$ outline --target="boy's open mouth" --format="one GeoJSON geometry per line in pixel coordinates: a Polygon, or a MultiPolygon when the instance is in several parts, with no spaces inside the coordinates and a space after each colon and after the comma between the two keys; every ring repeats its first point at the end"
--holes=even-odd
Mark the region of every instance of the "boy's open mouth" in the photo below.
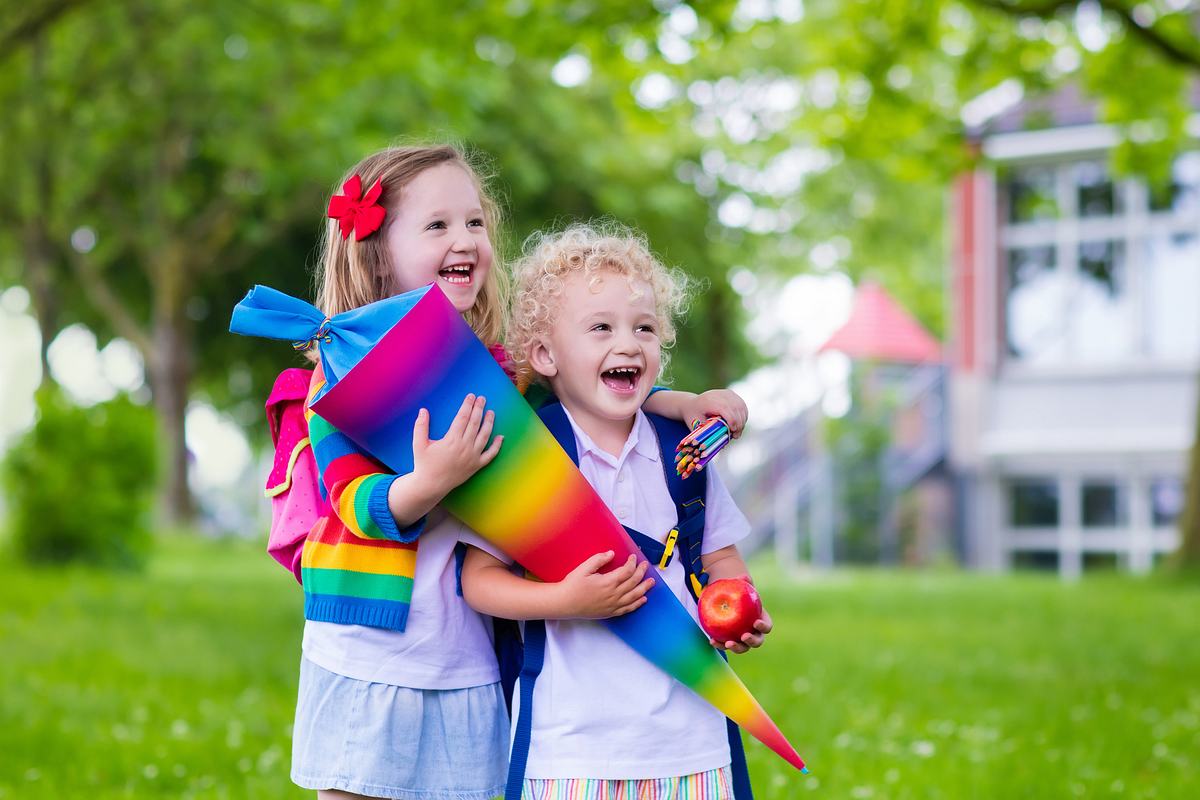
{"type": "Polygon", "coordinates": [[[641,372],[639,367],[619,367],[601,372],[601,380],[607,387],[615,392],[625,394],[635,392],[641,372]]]}
{"type": "Polygon", "coordinates": [[[438,276],[450,284],[459,285],[470,285],[472,279],[473,265],[467,264],[451,265],[438,271],[438,276]]]}

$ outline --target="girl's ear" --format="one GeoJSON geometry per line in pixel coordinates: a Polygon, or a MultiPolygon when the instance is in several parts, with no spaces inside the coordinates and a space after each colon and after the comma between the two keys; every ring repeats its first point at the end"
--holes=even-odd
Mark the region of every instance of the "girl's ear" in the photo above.
{"type": "Polygon", "coordinates": [[[528,350],[528,360],[531,367],[539,374],[546,378],[556,377],[558,370],[553,355],[544,341],[538,340],[533,343],[528,350]]]}

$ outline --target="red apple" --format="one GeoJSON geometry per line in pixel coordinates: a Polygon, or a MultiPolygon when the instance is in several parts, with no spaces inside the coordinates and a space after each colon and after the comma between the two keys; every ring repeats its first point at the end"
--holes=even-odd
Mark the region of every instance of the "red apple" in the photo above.
{"type": "Polygon", "coordinates": [[[763,617],[763,608],[761,600],[753,585],[743,578],[728,578],[710,582],[702,591],[698,603],[700,625],[712,639],[722,644],[728,641],[740,642],[743,634],[755,632],[754,623],[763,617]]]}

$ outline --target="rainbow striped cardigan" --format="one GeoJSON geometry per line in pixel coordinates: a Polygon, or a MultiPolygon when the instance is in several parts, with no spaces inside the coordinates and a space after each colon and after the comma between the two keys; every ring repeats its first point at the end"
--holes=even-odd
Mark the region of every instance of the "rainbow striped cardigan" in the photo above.
{"type": "Polygon", "coordinates": [[[319,365],[310,383],[306,412],[310,438],[319,474],[321,495],[328,498],[332,513],[318,520],[308,535],[303,548],[301,563],[306,619],[343,624],[357,624],[404,631],[411,601],[418,541],[425,519],[405,528],[398,527],[388,508],[388,492],[395,475],[307,407],[325,381],[319,365]]]}
{"type": "MultiPolygon", "coordinates": [[[[410,607],[419,537],[424,527],[424,518],[403,529],[397,525],[388,508],[388,492],[395,475],[308,407],[325,382],[320,364],[314,370],[305,406],[309,435],[319,475],[321,496],[328,499],[332,513],[319,519],[306,537],[301,558],[301,574],[305,597],[305,619],[404,631],[410,607]]],[[[488,348],[535,409],[549,393],[518,379],[503,348],[497,344],[488,348]]]]}

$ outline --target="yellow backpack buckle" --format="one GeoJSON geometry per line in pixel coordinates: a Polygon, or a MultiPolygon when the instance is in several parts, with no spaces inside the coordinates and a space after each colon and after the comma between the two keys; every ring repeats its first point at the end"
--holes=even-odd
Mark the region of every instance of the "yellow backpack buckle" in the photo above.
{"type": "Polygon", "coordinates": [[[669,564],[671,556],[673,552],[678,535],[678,529],[676,528],[670,531],[666,540],[663,554],[658,565],[658,569],[664,569],[669,564]]]}

